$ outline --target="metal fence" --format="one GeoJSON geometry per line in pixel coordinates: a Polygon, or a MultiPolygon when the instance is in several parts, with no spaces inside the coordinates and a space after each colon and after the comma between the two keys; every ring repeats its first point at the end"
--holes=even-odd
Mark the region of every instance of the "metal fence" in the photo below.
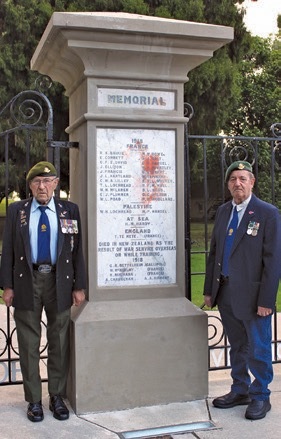
{"type": "MultiPolygon", "coordinates": [[[[281,208],[280,156],[281,138],[281,124],[276,124],[271,127],[272,137],[258,137],[202,136],[188,135],[186,123],[185,130],[185,207],[186,286],[187,297],[193,301],[197,288],[202,293],[203,282],[212,226],[217,207],[227,200],[228,195],[224,183],[225,168],[235,160],[246,160],[252,163],[256,179],[255,191],[257,195],[281,208]],[[194,258],[200,258],[201,268],[197,271],[193,269],[194,258]],[[196,235],[196,228],[201,231],[196,235]]],[[[0,153],[2,160],[2,168],[0,165],[0,188],[1,200],[6,197],[6,208],[8,204],[8,194],[14,192],[24,198],[28,190],[25,179],[25,172],[32,164],[32,157],[38,159],[38,147],[42,157],[54,163],[59,173],[60,169],[60,149],[79,146],[74,142],[57,142],[53,140],[53,112],[51,104],[39,87],[47,88],[51,85],[48,78],[40,77],[40,83],[36,90],[28,90],[18,94],[0,111],[0,153]],[[18,160],[20,150],[23,158],[18,160]]],[[[0,304],[0,385],[22,384],[15,326],[11,310],[0,304]]],[[[229,368],[229,346],[217,311],[208,311],[209,327],[209,370],[229,368]]],[[[279,329],[281,325],[278,321],[281,314],[275,313],[273,321],[273,340],[272,344],[273,362],[281,362],[279,329]]],[[[46,326],[43,316],[42,325],[41,357],[41,376],[46,380],[46,365],[47,353],[46,326]]],[[[185,115],[191,119],[193,112],[192,107],[187,104],[185,115]]],[[[0,232],[2,236],[3,221],[0,221],[0,232]]]]}

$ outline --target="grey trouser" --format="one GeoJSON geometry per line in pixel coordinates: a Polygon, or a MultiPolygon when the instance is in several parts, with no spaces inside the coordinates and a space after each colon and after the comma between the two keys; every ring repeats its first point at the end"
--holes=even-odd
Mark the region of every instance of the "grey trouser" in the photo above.
{"type": "Polygon", "coordinates": [[[48,390],[50,395],[60,395],[65,397],[69,362],[69,337],[70,309],[61,313],[57,313],[56,287],[56,274],[53,272],[46,274],[33,271],[34,293],[34,310],[30,311],[15,309],[14,313],[14,317],[16,324],[21,369],[23,380],[24,392],[26,401],[34,403],[42,400],[42,391],[40,371],[40,358],[41,324],[42,312],[44,308],[47,319],[47,331],[48,353],[47,369],[48,375],[48,390]]]}

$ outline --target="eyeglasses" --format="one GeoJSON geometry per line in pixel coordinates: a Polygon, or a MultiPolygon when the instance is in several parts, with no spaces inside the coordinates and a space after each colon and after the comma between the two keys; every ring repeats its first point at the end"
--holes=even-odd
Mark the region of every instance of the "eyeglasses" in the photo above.
{"type": "Polygon", "coordinates": [[[58,178],[56,177],[52,178],[41,178],[43,179],[36,178],[31,181],[32,184],[36,186],[40,186],[42,184],[45,186],[51,185],[52,182],[58,178]]]}

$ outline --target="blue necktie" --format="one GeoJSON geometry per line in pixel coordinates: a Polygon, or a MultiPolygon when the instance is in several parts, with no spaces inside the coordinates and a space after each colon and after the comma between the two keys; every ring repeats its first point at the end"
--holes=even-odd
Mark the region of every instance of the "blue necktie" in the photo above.
{"type": "Polygon", "coordinates": [[[224,276],[228,276],[228,267],[229,257],[233,243],[237,229],[238,223],[238,213],[236,205],[233,211],[233,216],[227,230],[224,246],[223,260],[222,273],[224,276]]]}
{"type": "Polygon", "coordinates": [[[50,226],[48,217],[46,213],[47,206],[40,206],[39,208],[41,212],[41,215],[39,219],[38,226],[38,245],[37,262],[38,264],[47,263],[51,264],[50,245],[50,226]]]}

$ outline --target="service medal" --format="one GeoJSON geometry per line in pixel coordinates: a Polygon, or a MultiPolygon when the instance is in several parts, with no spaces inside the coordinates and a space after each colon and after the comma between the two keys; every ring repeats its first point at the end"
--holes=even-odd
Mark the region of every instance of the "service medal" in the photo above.
{"type": "Polygon", "coordinates": [[[253,227],[252,236],[257,236],[259,228],[259,226],[260,224],[256,222],[255,222],[253,227]]]}
{"type": "Polygon", "coordinates": [[[252,235],[254,224],[253,220],[252,222],[251,220],[248,225],[247,233],[248,235],[252,235]]]}

